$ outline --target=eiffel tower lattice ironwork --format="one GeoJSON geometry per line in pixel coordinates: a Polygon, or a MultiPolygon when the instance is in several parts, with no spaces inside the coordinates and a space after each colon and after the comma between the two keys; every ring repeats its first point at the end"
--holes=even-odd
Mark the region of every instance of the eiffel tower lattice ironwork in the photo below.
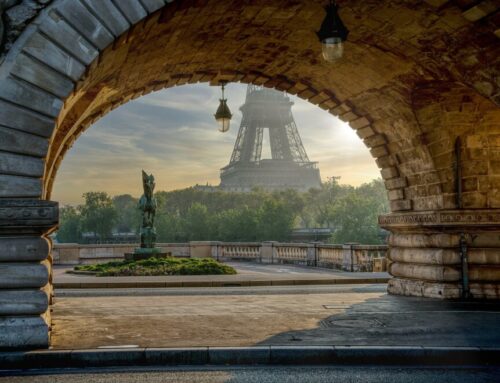
{"type": "Polygon", "coordinates": [[[294,119],[291,108],[293,103],[285,93],[250,84],[247,89],[245,104],[241,107],[242,119],[235,145],[229,164],[221,170],[221,187],[226,190],[243,191],[248,191],[255,187],[260,187],[268,190],[293,189],[305,191],[314,187],[321,187],[320,175],[315,162],[310,161],[305,150],[294,119]],[[265,129],[269,129],[269,138],[271,153],[271,159],[262,159],[262,149],[265,129]]]}

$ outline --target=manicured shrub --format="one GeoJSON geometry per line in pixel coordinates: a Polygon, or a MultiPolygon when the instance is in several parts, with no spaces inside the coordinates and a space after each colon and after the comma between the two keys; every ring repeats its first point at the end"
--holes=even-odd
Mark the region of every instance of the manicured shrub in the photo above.
{"type": "Polygon", "coordinates": [[[97,276],[147,276],[170,275],[224,275],[236,274],[236,270],[229,266],[216,261],[210,258],[176,258],[172,257],[164,258],[154,258],[144,259],[146,260],[132,261],[111,262],[100,264],[75,266],[74,270],[83,271],[95,272],[97,276]]]}

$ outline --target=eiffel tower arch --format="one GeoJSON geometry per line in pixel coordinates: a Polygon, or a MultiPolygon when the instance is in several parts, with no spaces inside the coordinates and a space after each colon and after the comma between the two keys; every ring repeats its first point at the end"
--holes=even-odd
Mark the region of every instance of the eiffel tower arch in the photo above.
{"type": "Polygon", "coordinates": [[[230,191],[249,191],[256,187],[271,191],[276,190],[294,189],[300,191],[306,191],[312,188],[319,188],[321,184],[320,173],[316,162],[311,162],[308,157],[299,134],[291,109],[293,103],[285,93],[255,85],[249,85],[247,89],[245,104],[241,106],[242,118],[238,134],[229,164],[221,169],[221,188],[230,191]],[[269,137],[271,153],[271,159],[262,159],[263,138],[265,129],[269,129],[269,137]]]}

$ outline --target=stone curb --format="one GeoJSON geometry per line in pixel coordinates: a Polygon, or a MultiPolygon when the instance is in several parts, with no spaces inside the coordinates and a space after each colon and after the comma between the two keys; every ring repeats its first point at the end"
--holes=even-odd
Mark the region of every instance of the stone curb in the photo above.
{"type": "Polygon", "coordinates": [[[179,282],[167,281],[163,282],[159,281],[123,282],[118,281],[114,282],[53,282],[54,288],[59,289],[115,288],[158,288],[201,287],[246,287],[269,286],[312,285],[331,285],[354,284],[387,284],[390,278],[346,278],[344,279],[325,279],[303,280],[264,280],[242,281],[177,281],[179,282]]]}
{"type": "Polygon", "coordinates": [[[19,351],[0,352],[0,371],[27,369],[112,367],[117,366],[164,366],[187,365],[372,365],[376,364],[383,365],[481,365],[500,366],[500,348],[458,347],[383,346],[258,346],[256,347],[208,347],[186,348],[150,348],[116,349],[64,350],[19,351]]]}

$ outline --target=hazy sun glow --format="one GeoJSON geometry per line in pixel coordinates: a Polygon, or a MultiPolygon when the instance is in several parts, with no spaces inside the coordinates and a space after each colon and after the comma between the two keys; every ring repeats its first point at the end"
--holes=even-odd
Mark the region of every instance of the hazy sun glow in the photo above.
{"type": "MultiPolygon", "coordinates": [[[[64,204],[74,204],[82,202],[82,193],[89,191],[105,191],[112,195],[123,194],[141,195],[141,168],[154,174],[156,178],[156,190],[170,190],[208,183],[214,185],[219,184],[219,169],[229,162],[241,119],[239,108],[245,101],[246,84],[228,84],[226,93],[233,116],[230,132],[223,134],[218,131],[213,115],[217,107],[220,89],[203,84],[198,84],[166,89],[130,102],[101,119],[78,139],[63,161],[55,182],[52,198],[64,204]]],[[[294,117],[310,161],[318,161],[322,179],[334,176],[341,176],[341,183],[357,185],[379,177],[379,172],[373,159],[362,142],[347,124],[308,102],[292,96],[294,117]]],[[[264,156],[269,150],[264,149],[264,156]]]]}

